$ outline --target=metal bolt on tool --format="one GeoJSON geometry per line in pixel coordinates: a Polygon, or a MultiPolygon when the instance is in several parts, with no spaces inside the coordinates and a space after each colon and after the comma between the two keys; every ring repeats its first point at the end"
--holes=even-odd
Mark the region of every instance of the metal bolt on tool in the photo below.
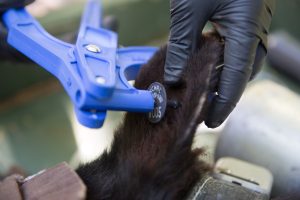
{"type": "Polygon", "coordinates": [[[96,53],[100,53],[101,51],[101,49],[96,45],[90,44],[86,46],[86,49],[91,52],[96,53]]]}

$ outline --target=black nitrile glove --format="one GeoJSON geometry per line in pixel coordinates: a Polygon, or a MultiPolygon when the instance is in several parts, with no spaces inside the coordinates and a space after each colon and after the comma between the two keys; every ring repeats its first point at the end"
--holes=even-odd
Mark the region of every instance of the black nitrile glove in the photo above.
{"type": "Polygon", "coordinates": [[[0,0],[0,13],[5,11],[11,8],[18,8],[23,7],[33,2],[35,0],[0,0]]]}
{"type": "Polygon", "coordinates": [[[213,22],[218,31],[225,41],[224,67],[221,76],[217,92],[218,94],[213,100],[206,123],[207,127],[214,128],[220,126],[225,120],[235,107],[241,96],[249,80],[253,78],[259,71],[263,60],[266,55],[267,37],[273,14],[275,7],[275,0],[171,0],[171,30],[165,67],[165,83],[172,86],[178,84],[184,71],[184,67],[190,54],[196,50],[197,40],[199,34],[203,29],[206,23],[209,21],[213,22]]]}
{"type": "Polygon", "coordinates": [[[33,2],[35,0],[0,0],[0,59],[5,59],[21,61],[27,60],[27,59],[11,47],[10,46],[7,42],[7,32],[2,22],[2,13],[11,8],[18,8],[23,7],[33,2]]]}

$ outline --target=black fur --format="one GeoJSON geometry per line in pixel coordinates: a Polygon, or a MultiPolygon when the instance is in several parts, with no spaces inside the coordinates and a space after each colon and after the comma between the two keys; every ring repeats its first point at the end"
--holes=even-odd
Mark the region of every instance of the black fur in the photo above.
{"type": "MultiPolygon", "coordinates": [[[[112,199],[124,199],[128,200],[141,199],[157,200],[164,199],[183,199],[195,184],[210,168],[208,165],[198,159],[198,156],[203,153],[202,149],[192,150],[192,145],[195,132],[198,124],[203,122],[208,105],[207,97],[209,88],[215,88],[217,84],[217,74],[215,67],[222,62],[223,54],[223,44],[217,34],[211,33],[203,36],[199,42],[199,49],[189,60],[183,80],[183,84],[179,87],[175,88],[169,88],[165,85],[169,100],[177,100],[183,105],[176,109],[168,107],[163,121],[158,124],[151,124],[147,119],[146,114],[132,113],[128,113],[125,118],[123,124],[116,130],[114,140],[110,151],[106,151],[96,160],[79,168],[77,172],[87,186],[88,190],[87,195],[89,200],[112,199]]],[[[158,82],[163,83],[163,71],[166,54],[166,48],[164,47],[141,69],[136,82],[136,87],[140,89],[146,89],[154,82],[158,82]]]]}

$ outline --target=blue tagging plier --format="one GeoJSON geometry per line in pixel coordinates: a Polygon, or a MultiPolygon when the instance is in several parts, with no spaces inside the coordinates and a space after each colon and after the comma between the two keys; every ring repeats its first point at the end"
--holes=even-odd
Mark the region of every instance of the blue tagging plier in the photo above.
{"type": "Polygon", "coordinates": [[[117,34],[111,31],[101,28],[101,15],[100,2],[97,0],[89,0],[82,18],[79,34],[75,45],[61,41],[48,34],[38,22],[24,9],[12,9],[7,11],[3,16],[3,20],[8,30],[8,43],[32,60],[58,78],[74,104],[75,112],[80,123],[85,126],[92,128],[98,128],[102,127],[104,121],[108,110],[136,112],[143,112],[147,113],[153,111],[154,107],[154,99],[150,91],[144,90],[138,90],[130,85],[128,81],[135,79],[141,66],[147,62],[157,50],[157,48],[145,47],[136,47],[122,48],[118,49],[118,38],[117,34]]]}

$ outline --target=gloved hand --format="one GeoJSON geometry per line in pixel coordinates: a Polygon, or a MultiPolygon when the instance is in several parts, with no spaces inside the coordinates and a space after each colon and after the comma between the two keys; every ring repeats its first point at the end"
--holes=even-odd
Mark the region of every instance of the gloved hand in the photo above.
{"type": "Polygon", "coordinates": [[[7,44],[7,32],[2,22],[2,13],[11,8],[16,8],[23,7],[33,2],[35,0],[0,0],[0,58],[23,61],[26,60],[23,56],[7,44]]]}
{"type": "Polygon", "coordinates": [[[35,0],[0,0],[0,13],[5,11],[11,8],[16,8],[23,7],[33,2],[35,0]]]}
{"type": "Polygon", "coordinates": [[[253,78],[261,68],[262,62],[267,52],[267,37],[273,14],[275,7],[275,0],[171,0],[171,30],[165,67],[165,83],[172,86],[178,84],[184,71],[184,67],[190,54],[196,50],[197,38],[207,22],[210,21],[214,24],[218,31],[225,41],[224,67],[222,71],[218,87],[217,94],[212,103],[206,123],[207,127],[214,128],[220,126],[225,120],[235,107],[241,96],[249,80],[253,78]]]}

